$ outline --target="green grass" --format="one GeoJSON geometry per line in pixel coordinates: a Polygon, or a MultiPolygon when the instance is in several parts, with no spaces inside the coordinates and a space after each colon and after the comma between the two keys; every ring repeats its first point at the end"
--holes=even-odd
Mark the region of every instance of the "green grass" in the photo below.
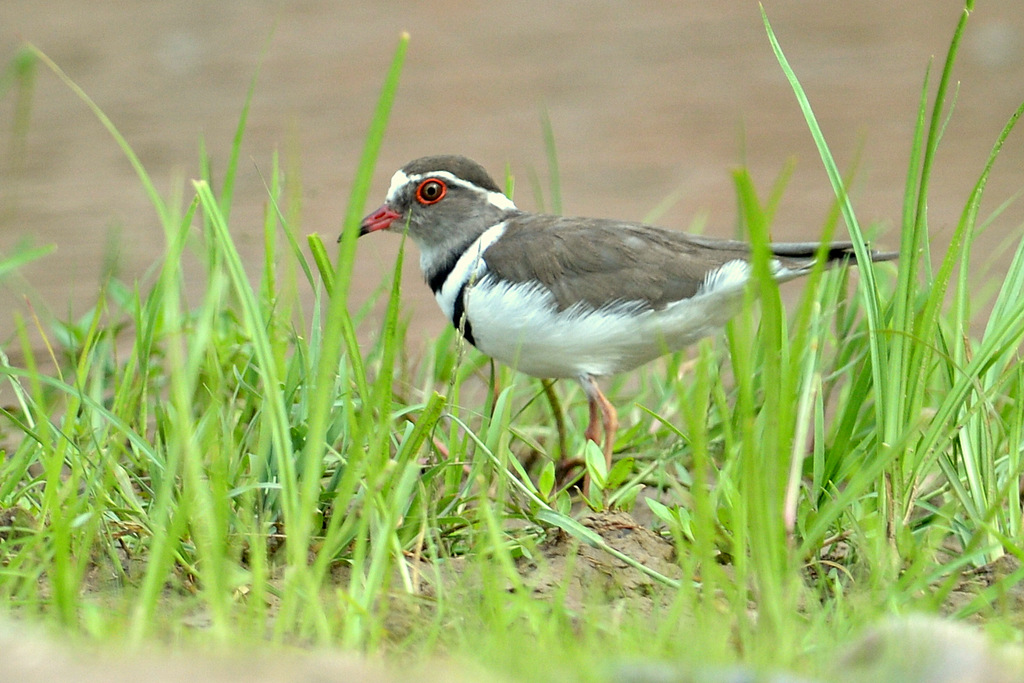
{"type": "MultiPolygon", "coordinates": [[[[540,383],[490,365],[449,331],[426,349],[420,367],[408,366],[400,262],[381,284],[387,312],[380,322],[348,305],[358,226],[409,40],[402,37],[371,121],[334,262],[334,236],[301,238],[294,169],[270,168],[262,264],[242,264],[230,233],[232,190],[250,102],[245,102],[224,178],[214,179],[203,151],[196,180],[163,197],[112,122],[47,56],[27,48],[92,109],[132,164],[164,229],[166,247],[150,278],[133,284],[110,280],[88,317],[43,328],[59,369],[49,373],[19,318],[21,365],[0,364],[16,400],[3,409],[0,508],[0,605],[7,613],[52,624],[85,638],[242,646],[260,642],[329,645],[411,659],[446,653],[533,680],[595,680],[621,661],[647,659],[789,668],[814,673],[827,666],[833,645],[885,614],[938,611],[964,571],[1009,555],[1024,558],[1020,540],[1024,373],[1017,361],[1024,334],[1024,246],[1020,246],[989,313],[977,319],[969,257],[976,231],[991,219],[978,213],[991,165],[1024,107],[999,132],[948,248],[931,244],[925,210],[935,153],[950,113],[950,74],[969,13],[963,13],[934,91],[926,78],[909,158],[898,266],[812,273],[796,305],[784,308],[767,266],[767,239],[786,173],[764,198],[744,170],[734,176],[743,224],[755,248],[756,291],[726,334],[610,384],[622,416],[618,466],[605,473],[599,453],[582,442],[583,399],[577,387],[559,385],[551,402],[540,383]],[[675,549],[674,570],[645,565],[579,522],[568,491],[555,487],[553,462],[563,449],[552,405],[565,407],[565,451],[586,454],[595,487],[591,507],[650,509],[675,549]],[[578,605],[566,588],[538,601],[522,568],[529,558],[544,567],[543,542],[560,532],[645,576],[645,611],[594,589],[578,605]],[[183,258],[201,265],[198,299],[185,297],[183,258]],[[311,317],[305,319],[298,293],[309,286],[316,296],[311,317]],[[360,325],[378,329],[368,349],[356,343],[360,325]]],[[[808,101],[765,20],[772,45],[800,103],[836,194],[835,210],[822,229],[823,239],[848,231],[864,263],[865,234],[808,101]]],[[[1021,639],[1024,623],[1004,598],[1023,573],[1018,569],[958,606],[955,617],[977,615],[1007,638],[1021,639]]],[[[553,131],[545,119],[553,207],[561,204],[553,131]]],[[[0,262],[1,273],[43,253],[27,249],[0,262]]]]}

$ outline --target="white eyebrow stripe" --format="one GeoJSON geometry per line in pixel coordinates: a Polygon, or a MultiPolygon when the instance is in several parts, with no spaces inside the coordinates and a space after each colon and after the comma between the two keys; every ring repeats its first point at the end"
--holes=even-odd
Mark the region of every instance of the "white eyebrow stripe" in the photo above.
{"type": "Polygon", "coordinates": [[[401,187],[409,182],[409,178],[402,170],[398,170],[392,177],[388,192],[386,196],[386,203],[390,203],[401,187]]]}
{"type": "Polygon", "coordinates": [[[408,175],[400,170],[393,175],[385,202],[391,202],[403,186],[408,184],[417,183],[423,179],[432,177],[441,178],[451,184],[484,194],[488,202],[493,206],[504,211],[517,210],[516,204],[502,193],[490,191],[468,182],[447,171],[438,171],[408,175]]]}

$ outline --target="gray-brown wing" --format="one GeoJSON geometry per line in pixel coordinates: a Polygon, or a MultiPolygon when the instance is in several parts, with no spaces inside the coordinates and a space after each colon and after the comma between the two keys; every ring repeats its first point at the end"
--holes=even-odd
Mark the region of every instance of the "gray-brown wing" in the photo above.
{"type": "Polygon", "coordinates": [[[541,215],[526,215],[512,219],[502,237],[487,250],[485,257],[491,275],[501,280],[519,283],[537,281],[551,291],[560,310],[581,302],[598,309],[614,303],[635,302],[641,308],[659,309],[672,302],[691,297],[698,291],[707,274],[727,262],[748,257],[748,247],[742,242],[704,239],[640,224],[603,219],[569,218],[541,215]]]}

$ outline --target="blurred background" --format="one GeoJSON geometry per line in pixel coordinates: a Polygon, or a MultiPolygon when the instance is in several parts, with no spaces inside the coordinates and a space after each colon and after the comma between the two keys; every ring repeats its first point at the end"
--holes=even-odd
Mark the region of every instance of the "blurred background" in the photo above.
{"type": "MultiPolygon", "coordinates": [[[[427,153],[462,153],[483,163],[500,182],[507,163],[516,177],[520,208],[537,208],[530,176],[549,183],[541,119],[549,115],[557,146],[565,213],[639,220],[670,198],[674,199],[657,223],[682,230],[702,219],[707,234],[732,237],[737,217],[730,171],[746,163],[764,194],[789,162],[796,166],[773,227],[775,239],[815,239],[834,197],[792,93],[775,60],[755,2],[658,1],[565,3],[534,0],[512,3],[421,1],[232,0],[127,3],[113,0],[4,0],[0,5],[0,66],[7,67],[28,40],[57,62],[102,108],[128,139],[163,193],[198,175],[198,144],[204,139],[220,177],[250,81],[259,72],[243,150],[231,230],[258,274],[265,193],[260,173],[268,175],[274,151],[294,160],[301,173],[302,234],[317,232],[333,247],[378,91],[402,30],[412,34],[405,69],[366,211],[382,201],[394,169],[427,153]]],[[[0,100],[0,250],[8,254],[23,238],[58,249],[0,286],[0,343],[11,337],[10,310],[27,310],[24,296],[61,318],[81,314],[94,302],[110,257],[129,282],[162,254],[163,232],[136,176],[114,142],[80,100],[40,64],[29,92],[10,81],[0,100]],[[18,132],[18,97],[28,110],[27,128],[18,132]]],[[[863,225],[878,224],[877,246],[895,249],[909,150],[924,73],[932,60],[934,83],[962,8],[960,0],[764,0],[767,15],[808,95],[841,169],[857,168],[852,197],[863,225]]],[[[960,88],[932,181],[930,225],[937,250],[946,242],[996,137],[1024,94],[1024,1],[980,0],[970,22],[956,70],[960,88]]],[[[1024,130],[1011,136],[989,184],[983,214],[1024,188],[1024,130]]],[[[377,287],[391,267],[398,239],[380,234],[359,244],[355,301],[377,287]]],[[[1018,202],[995,221],[974,259],[999,273],[1011,256],[1000,252],[1009,235],[1020,235],[1024,212],[1018,202]]],[[[410,257],[405,299],[420,334],[434,334],[445,324],[410,257]]]]}

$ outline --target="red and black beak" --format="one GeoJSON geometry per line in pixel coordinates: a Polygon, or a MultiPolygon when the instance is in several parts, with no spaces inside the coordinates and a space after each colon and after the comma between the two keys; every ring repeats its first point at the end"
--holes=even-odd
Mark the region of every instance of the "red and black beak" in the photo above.
{"type": "Polygon", "coordinates": [[[372,232],[388,229],[396,219],[402,218],[400,215],[385,204],[367,216],[361,222],[359,235],[362,236],[372,232]]]}

